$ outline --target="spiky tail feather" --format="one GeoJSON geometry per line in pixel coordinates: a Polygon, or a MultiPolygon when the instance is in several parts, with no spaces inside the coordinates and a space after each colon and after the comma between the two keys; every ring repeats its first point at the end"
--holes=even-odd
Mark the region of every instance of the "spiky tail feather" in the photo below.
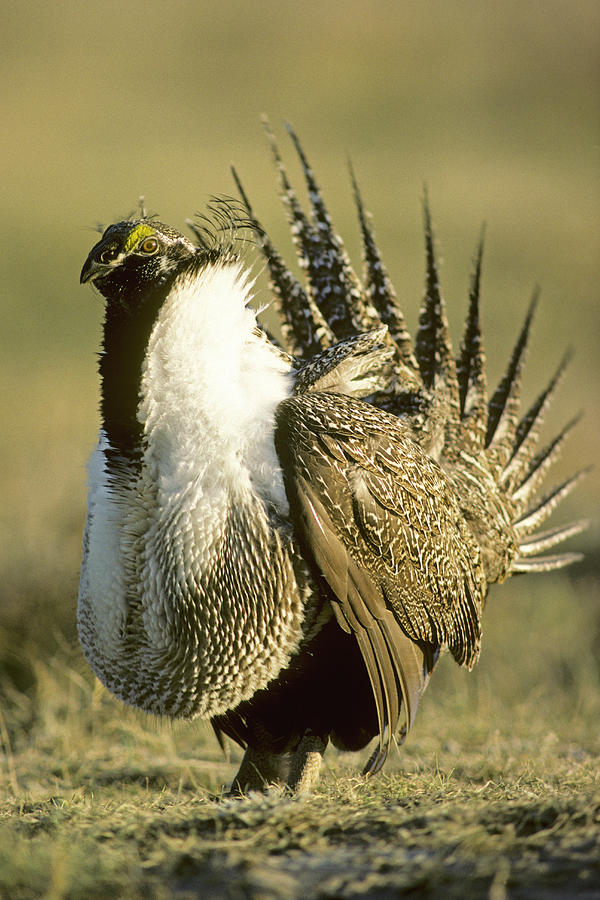
{"type": "MultiPolygon", "coordinates": [[[[536,288],[524,322],[513,349],[504,375],[488,401],[485,357],[479,311],[483,246],[483,232],[475,257],[465,329],[458,356],[454,356],[439,278],[433,231],[427,195],[424,200],[426,267],[425,290],[414,344],[406,328],[405,319],[376,245],[373,229],[352,170],[351,175],[363,247],[364,274],[362,282],[353,271],[341,239],[335,231],[312,170],[295,131],[287,127],[300,161],[310,202],[310,214],[306,216],[288,178],[273,135],[266,125],[300,266],[307,272],[305,289],[297,282],[261,228],[260,244],[270,272],[272,288],[280,314],[283,335],[288,351],[304,360],[354,334],[387,326],[395,367],[395,401],[385,406],[400,415],[413,429],[417,440],[421,440],[435,417],[443,413],[441,446],[430,437],[427,447],[443,465],[468,468],[465,459],[472,459],[471,481],[479,472],[492,476],[498,499],[511,521],[514,545],[510,553],[510,567],[501,573],[550,570],[572,564],[580,556],[572,553],[537,556],[584,529],[586,522],[576,522],[541,533],[534,533],[586,473],[582,471],[540,498],[539,493],[543,481],[576,420],[568,424],[548,446],[537,451],[542,422],[571,355],[566,354],[548,385],[528,411],[520,418],[520,399],[525,355],[538,296],[536,288]]],[[[235,175],[249,218],[259,227],[239,180],[235,175]]],[[[389,392],[389,383],[380,388],[389,392]]]]}

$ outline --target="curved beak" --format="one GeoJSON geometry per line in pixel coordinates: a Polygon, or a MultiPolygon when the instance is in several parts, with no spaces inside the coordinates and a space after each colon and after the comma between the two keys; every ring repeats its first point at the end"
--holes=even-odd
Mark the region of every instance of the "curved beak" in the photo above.
{"type": "Polygon", "coordinates": [[[81,271],[80,278],[80,283],[83,284],[91,281],[103,274],[105,274],[113,267],[99,262],[95,259],[92,251],[86,260],[81,271]]]}

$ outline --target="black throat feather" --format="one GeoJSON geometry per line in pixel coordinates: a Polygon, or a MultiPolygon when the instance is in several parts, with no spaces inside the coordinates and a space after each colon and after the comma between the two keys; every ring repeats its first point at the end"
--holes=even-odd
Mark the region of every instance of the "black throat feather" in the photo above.
{"type": "Polygon", "coordinates": [[[120,282],[114,293],[109,293],[110,284],[102,286],[109,298],[106,304],[103,338],[103,351],[100,356],[99,369],[101,380],[101,400],[100,404],[102,424],[109,446],[105,451],[109,468],[119,469],[124,465],[139,462],[142,448],[142,427],[137,414],[140,396],[140,386],[142,366],[151,332],[158,313],[170,290],[179,271],[175,269],[159,282],[145,284],[142,292],[135,284],[135,279],[120,282]]]}

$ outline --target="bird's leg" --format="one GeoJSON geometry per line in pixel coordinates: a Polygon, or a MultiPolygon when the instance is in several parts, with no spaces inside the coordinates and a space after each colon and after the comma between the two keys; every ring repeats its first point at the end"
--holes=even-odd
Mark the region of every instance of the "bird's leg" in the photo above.
{"type": "Polygon", "coordinates": [[[323,737],[308,733],[303,736],[292,757],[287,785],[295,794],[306,794],[311,792],[317,784],[324,753],[328,743],[328,736],[323,737]]]}
{"type": "Polygon", "coordinates": [[[246,750],[239,770],[232,783],[229,794],[234,796],[254,791],[264,791],[274,785],[284,786],[296,794],[306,794],[311,792],[317,784],[323,756],[328,743],[328,738],[308,733],[302,737],[295,751],[281,754],[272,753],[249,746],[246,750]]]}
{"type": "Polygon", "coordinates": [[[292,753],[276,754],[248,746],[244,755],[240,768],[231,785],[230,794],[235,795],[243,794],[252,791],[265,791],[270,785],[287,785],[289,781],[290,766],[292,759],[292,753]]]}

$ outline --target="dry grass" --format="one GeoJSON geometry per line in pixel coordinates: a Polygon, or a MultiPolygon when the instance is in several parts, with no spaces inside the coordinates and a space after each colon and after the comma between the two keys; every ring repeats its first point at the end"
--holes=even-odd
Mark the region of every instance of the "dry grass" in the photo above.
{"type": "Polygon", "coordinates": [[[593,897],[600,888],[600,739],[597,727],[600,716],[599,622],[591,582],[540,579],[531,587],[499,590],[491,597],[482,663],[474,673],[464,673],[445,657],[423,702],[413,733],[379,778],[369,781],[357,775],[365,754],[344,756],[329,750],[321,787],[311,799],[291,799],[278,792],[235,801],[222,798],[223,788],[232,777],[239,754],[226,762],[206,725],[159,722],[120,706],[88,674],[76,647],[63,643],[50,658],[29,657],[30,681],[26,688],[4,690],[0,731],[5,754],[0,777],[0,893],[7,898],[124,896],[235,898],[386,898],[416,891],[420,896],[477,897],[593,897]]]}

